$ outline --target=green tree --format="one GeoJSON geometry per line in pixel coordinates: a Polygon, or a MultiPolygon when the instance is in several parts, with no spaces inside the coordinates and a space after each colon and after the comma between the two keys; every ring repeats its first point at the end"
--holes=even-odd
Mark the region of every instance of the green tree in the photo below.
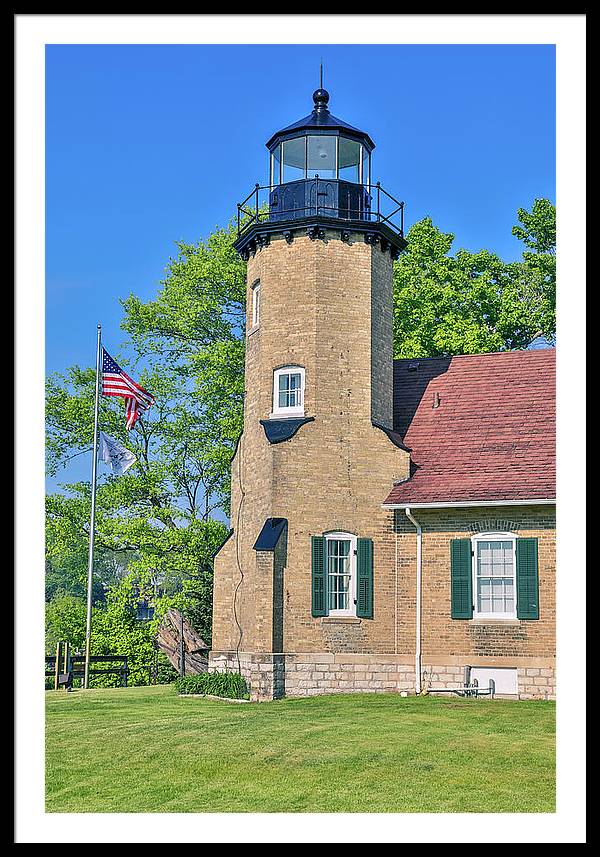
{"type": "MultiPolygon", "coordinates": [[[[177,257],[170,260],[158,298],[146,304],[131,296],[124,301],[123,327],[130,336],[131,363],[115,354],[156,398],[156,403],[127,433],[122,400],[101,397],[100,427],[134,452],[138,462],[120,478],[103,474],[98,481],[96,519],[94,640],[113,653],[141,645],[141,630],[130,601],[150,592],[157,607],[157,620],[171,602],[182,609],[199,633],[210,643],[212,602],[212,558],[228,530],[215,516],[229,508],[229,463],[242,426],[245,266],[233,248],[233,229],[218,230],[198,245],[179,244],[177,257]]],[[[66,592],[81,596],[85,591],[91,486],[84,482],[66,485],[47,498],[47,598],[66,592]]],[[[93,433],[95,370],[76,366],[48,378],[46,404],[48,472],[56,475],[76,454],[90,453],[93,433]]],[[[145,624],[144,635],[153,629],[145,624]]]]}
{"type": "Polygon", "coordinates": [[[524,208],[519,208],[517,214],[519,223],[513,227],[512,234],[524,242],[526,246],[536,254],[548,255],[554,259],[556,247],[556,208],[548,199],[535,199],[530,213],[524,208]]]}
{"type": "Polygon", "coordinates": [[[69,641],[74,648],[82,648],[85,644],[86,610],[86,599],[67,594],[56,594],[53,599],[46,603],[45,619],[46,627],[46,654],[55,654],[57,643],[61,641],[69,641]]]}
{"type": "Polygon", "coordinates": [[[169,366],[186,382],[197,412],[201,414],[205,443],[204,463],[214,481],[214,488],[225,511],[229,511],[229,467],[234,447],[242,430],[243,414],[245,328],[245,288],[246,266],[233,246],[236,231],[233,223],[226,229],[217,229],[207,239],[196,244],[178,243],[178,255],[169,261],[165,278],[155,300],[144,303],[132,294],[123,303],[125,314],[122,324],[136,350],[141,353],[151,353],[160,364],[169,366]]]}
{"type": "MultiPolygon", "coordinates": [[[[100,475],[97,491],[95,568],[102,573],[104,588],[123,575],[124,568],[143,584],[150,580],[158,581],[166,597],[181,591],[185,594],[187,609],[201,635],[210,640],[210,606],[212,587],[212,555],[228,533],[224,523],[213,518],[214,509],[223,503],[220,488],[222,474],[213,457],[211,431],[185,377],[172,368],[150,366],[140,373],[141,383],[156,396],[156,405],[144,414],[130,433],[125,428],[123,401],[103,397],[100,420],[101,428],[119,439],[137,455],[137,463],[122,476],[100,475]],[[122,569],[111,577],[107,570],[122,569]]],[[[93,434],[94,372],[76,369],[48,379],[47,411],[49,468],[55,471],[75,453],[89,451],[93,434]]],[[[91,489],[88,482],[65,485],[62,492],[47,497],[47,561],[53,567],[77,568],[70,576],[83,585],[86,578],[91,489]]]]}
{"type": "Polygon", "coordinates": [[[523,242],[528,249],[523,252],[522,287],[528,302],[536,306],[539,323],[539,334],[551,342],[555,342],[556,326],[555,310],[556,304],[556,209],[548,199],[535,199],[531,213],[521,207],[517,212],[519,223],[513,227],[512,233],[523,242]]]}
{"type": "MultiPolygon", "coordinates": [[[[128,659],[128,684],[134,685],[147,684],[150,679],[150,668],[154,660],[156,623],[137,621],[136,610],[140,593],[144,588],[135,572],[130,572],[117,584],[111,587],[108,592],[106,605],[93,611],[92,622],[91,651],[92,655],[126,655],[128,659]]],[[[114,676],[94,677],[93,685],[114,685],[115,681],[114,676]]]]}
{"type": "Polygon", "coordinates": [[[451,256],[454,234],[441,232],[428,217],[416,223],[407,232],[408,248],[396,263],[394,270],[394,348],[396,357],[421,357],[484,352],[527,348],[536,337],[541,336],[553,340],[555,328],[555,273],[554,258],[555,232],[552,228],[554,208],[547,200],[536,200],[531,213],[520,208],[518,214],[521,225],[514,228],[513,233],[524,242],[527,248],[521,261],[506,263],[495,254],[485,250],[474,253],[462,249],[451,256]]]}

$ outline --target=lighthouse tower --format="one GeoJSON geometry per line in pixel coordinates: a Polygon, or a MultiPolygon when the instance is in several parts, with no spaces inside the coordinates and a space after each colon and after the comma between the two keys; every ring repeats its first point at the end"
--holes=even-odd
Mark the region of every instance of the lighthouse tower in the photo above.
{"type": "Polygon", "coordinates": [[[212,669],[241,671],[249,683],[253,700],[344,689],[324,665],[334,665],[342,652],[376,668],[382,656],[394,651],[394,541],[391,517],[381,506],[393,483],[409,477],[410,457],[393,428],[392,264],[404,247],[402,204],[372,180],[373,142],[369,135],[330,114],[328,92],[320,87],[313,95],[313,112],[269,138],[270,182],[265,188],[257,185],[238,208],[237,250],[247,262],[247,306],[244,429],[232,462],[231,534],[215,558],[212,669]]]}

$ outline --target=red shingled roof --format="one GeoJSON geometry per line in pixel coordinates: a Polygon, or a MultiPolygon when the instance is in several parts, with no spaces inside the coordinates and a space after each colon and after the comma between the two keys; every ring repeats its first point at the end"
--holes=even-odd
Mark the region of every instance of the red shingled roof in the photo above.
{"type": "Polygon", "coordinates": [[[422,503],[546,499],[555,498],[555,349],[536,350],[394,361],[394,426],[410,449],[413,474],[410,479],[394,486],[385,503],[422,503]]]}

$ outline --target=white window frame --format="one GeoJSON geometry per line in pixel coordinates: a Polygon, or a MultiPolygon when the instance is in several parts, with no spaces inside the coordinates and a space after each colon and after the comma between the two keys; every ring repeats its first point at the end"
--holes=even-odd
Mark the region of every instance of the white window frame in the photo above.
{"type": "Polygon", "coordinates": [[[473,597],[473,616],[477,619],[517,619],[517,590],[516,547],[517,537],[514,533],[504,532],[484,532],[475,534],[471,539],[472,547],[472,575],[473,597]],[[478,543],[481,541],[512,541],[513,567],[513,582],[514,604],[513,611],[509,612],[487,612],[479,611],[478,606],[478,576],[477,572],[478,554],[478,543]]]}
{"type": "Polygon", "coordinates": [[[304,416],[305,368],[300,366],[292,365],[290,366],[284,366],[274,370],[273,381],[273,393],[271,418],[283,418],[297,416],[304,416]],[[294,374],[300,374],[300,401],[296,406],[284,407],[279,406],[279,380],[282,375],[291,375],[294,374]]]}
{"type": "Polygon", "coordinates": [[[257,280],[252,287],[252,330],[260,324],[260,308],[261,286],[260,280],[257,280]]]}
{"type": "Polygon", "coordinates": [[[338,531],[330,532],[324,534],[325,542],[325,557],[327,584],[326,588],[327,600],[327,615],[332,616],[356,616],[357,598],[356,588],[357,568],[357,536],[351,533],[338,531]],[[344,540],[350,542],[349,556],[350,564],[349,609],[330,608],[329,604],[330,592],[329,553],[328,542],[334,540],[344,540]]]}

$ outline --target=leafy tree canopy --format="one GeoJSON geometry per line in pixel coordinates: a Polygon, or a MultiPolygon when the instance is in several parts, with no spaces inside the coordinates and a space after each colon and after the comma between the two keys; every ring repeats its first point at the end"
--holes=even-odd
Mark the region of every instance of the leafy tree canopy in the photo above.
{"type": "MultiPolygon", "coordinates": [[[[144,305],[132,297],[125,301],[124,327],[131,333],[130,351],[135,355],[131,365],[119,355],[115,355],[157,399],[129,433],[125,427],[123,401],[101,397],[100,427],[134,452],[138,462],[122,476],[103,475],[98,481],[96,517],[96,570],[104,574],[106,587],[114,582],[115,557],[122,557],[128,571],[137,577],[136,586],[152,578],[167,598],[183,592],[186,597],[185,611],[203,637],[210,639],[212,556],[228,532],[224,523],[214,518],[217,509],[227,509],[229,485],[228,466],[240,430],[243,374],[234,368],[243,358],[243,317],[241,303],[227,297],[230,282],[231,238],[222,233],[208,239],[212,249],[180,247],[181,256],[170,263],[161,293],[153,305],[144,305]],[[180,269],[190,262],[192,283],[185,283],[180,269]],[[205,313],[192,305],[205,299],[208,322],[199,322],[205,313]],[[218,303],[224,304],[219,318],[218,303]]],[[[92,450],[95,370],[73,367],[65,373],[52,375],[47,381],[47,459],[49,473],[56,473],[75,455],[92,450]]],[[[87,541],[89,535],[90,483],[64,485],[65,492],[47,497],[47,560],[53,570],[64,571],[62,589],[78,595],[85,581],[87,541]],[[72,579],[73,564],[79,569],[79,575],[72,579]]],[[[233,286],[239,288],[239,264],[236,253],[233,286]]]]}
{"type": "Polygon", "coordinates": [[[555,208],[548,200],[535,200],[531,213],[521,208],[518,213],[519,224],[513,228],[513,234],[525,243],[522,261],[506,263],[487,249],[473,253],[462,249],[451,255],[454,234],[441,232],[428,217],[414,224],[407,234],[408,247],[397,262],[394,271],[394,345],[396,357],[422,357],[521,349],[527,348],[535,338],[542,336],[553,343],[555,335],[555,208]]]}

